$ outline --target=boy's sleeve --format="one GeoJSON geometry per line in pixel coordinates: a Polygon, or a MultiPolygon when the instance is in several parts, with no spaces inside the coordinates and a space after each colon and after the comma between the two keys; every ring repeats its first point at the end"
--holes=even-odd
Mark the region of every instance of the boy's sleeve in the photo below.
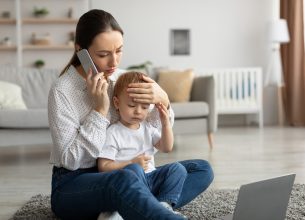
{"type": "Polygon", "coordinates": [[[112,160],[116,160],[115,159],[119,149],[118,148],[117,142],[114,135],[108,130],[107,131],[107,135],[106,139],[105,144],[103,147],[99,156],[99,158],[104,158],[112,160]]]}
{"type": "Polygon", "coordinates": [[[153,146],[155,146],[161,138],[161,131],[158,129],[152,126],[150,126],[150,128],[152,136],[152,142],[153,146]]]}

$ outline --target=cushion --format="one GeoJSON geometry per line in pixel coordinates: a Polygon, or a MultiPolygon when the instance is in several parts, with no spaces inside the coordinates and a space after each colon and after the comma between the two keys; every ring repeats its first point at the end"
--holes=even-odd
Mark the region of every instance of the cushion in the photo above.
{"type": "Polygon", "coordinates": [[[41,69],[25,67],[15,67],[7,65],[0,66],[0,81],[4,81],[12,83],[19,85],[22,89],[22,96],[25,103],[28,109],[37,108],[47,108],[48,95],[50,88],[53,83],[59,76],[60,70],[56,69],[47,69],[43,68],[41,69]]]}
{"type": "Polygon", "coordinates": [[[190,99],[190,94],[192,86],[193,80],[194,75],[192,70],[179,71],[171,70],[163,70],[159,72],[158,80],[158,84],[167,92],[169,99],[172,102],[188,102],[190,99]]]}
{"type": "Polygon", "coordinates": [[[27,108],[22,97],[22,91],[21,87],[13,83],[2,81],[0,81],[0,108],[1,110],[6,109],[25,109],[27,108]]]}

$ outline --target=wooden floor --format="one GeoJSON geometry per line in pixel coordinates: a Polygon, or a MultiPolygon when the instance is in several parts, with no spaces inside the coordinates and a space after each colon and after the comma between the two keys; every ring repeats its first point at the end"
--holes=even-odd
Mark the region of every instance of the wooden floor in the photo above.
{"type": "MultiPolygon", "coordinates": [[[[175,150],[169,154],[156,154],[156,161],[157,165],[179,160],[199,158],[208,160],[211,164],[215,174],[215,178],[211,187],[216,188],[237,188],[242,184],[289,173],[296,173],[296,183],[305,183],[305,128],[297,128],[269,127],[263,129],[251,128],[243,128],[221,128],[218,132],[214,134],[214,149],[210,150],[208,146],[208,141],[206,136],[194,135],[182,136],[176,137],[175,150]]],[[[0,147],[0,220],[7,219],[32,196],[39,193],[50,194],[51,165],[48,164],[50,146],[30,146],[0,147]]]]}

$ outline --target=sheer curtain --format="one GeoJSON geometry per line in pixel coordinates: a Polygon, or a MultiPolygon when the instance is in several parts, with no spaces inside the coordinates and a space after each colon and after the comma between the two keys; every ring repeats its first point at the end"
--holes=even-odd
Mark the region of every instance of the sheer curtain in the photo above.
{"type": "Polygon", "coordinates": [[[305,58],[304,39],[303,0],[280,0],[280,17],[287,20],[290,37],[290,43],[281,46],[281,54],[283,67],[284,81],[285,85],[283,89],[283,98],[286,117],[287,123],[293,126],[305,126],[305,58]]]}

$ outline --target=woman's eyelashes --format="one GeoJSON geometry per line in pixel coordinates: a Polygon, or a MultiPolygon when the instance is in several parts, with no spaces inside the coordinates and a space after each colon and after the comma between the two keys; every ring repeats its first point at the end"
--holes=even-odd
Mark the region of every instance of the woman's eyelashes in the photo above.
{"type": "Polygon", "coordinates": [[[103,54],[99,54],[97,55],[101,58],[103,58],[109,55],[108,53],[104,53],[103,54]]]}
{"type": "MultiPolygon", "coordinates": [[[[97,54],[100,58],[103,58],[108,56],[111,55],[111,52],[105,52],[97,54]]],[[[116,54],[119,54],[123,52],[122,49],[120,49],[116,51],[116,54]]]]}

